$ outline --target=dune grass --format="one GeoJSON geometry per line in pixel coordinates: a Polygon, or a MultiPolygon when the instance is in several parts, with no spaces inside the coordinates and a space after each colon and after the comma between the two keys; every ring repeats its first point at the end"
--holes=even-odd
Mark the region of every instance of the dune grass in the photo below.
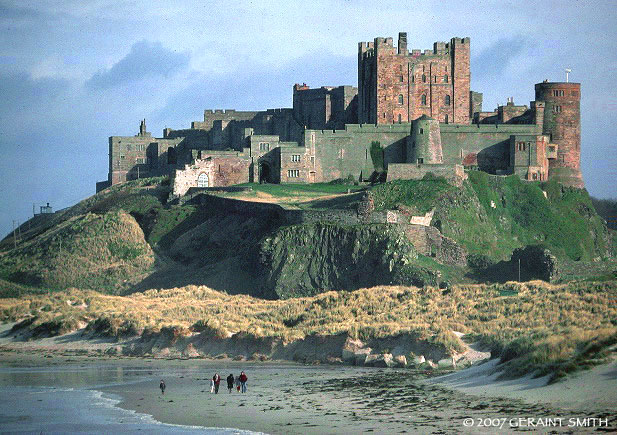
{"type": "Polygon", "coordinates": [[[0,299],[0,319],[4,321],[31,319],[30,329],[48,324],[50,329],[65,330],[89,323],[91,328],[115,335],[172,327],[183,330],[208,328],[215,335],[225,337],[241,332],[258,337],[277,337],[289,342],[312,334],[330,335],[344,333],[364,340],[410,333],[444,346],[452,352],[461,351],[463,346],[451,331],[463,332],[474,341],[481,341],[506,363],[508,376],[517,376],[534,371],[540,374],[552,373],[555,379],[571,371],[591,366],[607,357],[607,349],[617,342],[617,281],[555,285],[536,281],[522,284],[516,283],[485,285],[456,285],[445,291],[430,287],[377,287],[349,292],[329,292],[312,297],[270,301],[244,296],[233,296],[201,286],[149,291],[124,297],[72,289],[67,291],[18,299],[0,299]]]}

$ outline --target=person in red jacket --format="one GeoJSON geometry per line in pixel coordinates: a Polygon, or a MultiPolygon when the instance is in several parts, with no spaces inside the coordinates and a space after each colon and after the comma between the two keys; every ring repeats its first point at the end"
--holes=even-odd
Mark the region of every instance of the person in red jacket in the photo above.
{"type": "Polygon", "coordinates": [[[212,380],[214,385],[214,390],[215,394],[218,394],[219,387],[221,380],[221,378],[219,374],[217,373],[213,376],[212,380]]]}
{"type": "Polygon", "coordinates": [[[246,383],[248,379],[244,371],[242,371],[239,377],[239,378],[241,385],[241,391],[242,393],[246,393],[246,383]]]}

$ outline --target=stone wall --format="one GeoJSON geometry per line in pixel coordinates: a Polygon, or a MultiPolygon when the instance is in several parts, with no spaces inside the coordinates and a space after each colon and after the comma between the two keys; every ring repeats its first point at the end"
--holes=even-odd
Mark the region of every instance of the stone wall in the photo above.
{"type": "Polygon", "coordinates": [[[388,167],[387,181],[402,179],[402,180],[409,179],[418,180],[423,178],[427,173],[431,173],[436,176],[442,176],[455,185],[460,186],[467,177],[465,173],[462,165],[421,165],[409,163],[402,163],[398,164],[390,164],[388,167]]]}
{"type": "Polygon", "coordinates": [[[201,176],[206,187],[230,186],[236,184],[247,183],[249,180],[249,168],[251,163],[250,159],[244,156],[213,156],[202,159],[197,159],[193,164],[187,165],[183,168],[175,171],[173,190],[173,195],[178,196],[182,196],[192,187],[198,187],[198,179],[201,176]]]}
{"type": "Polygon", "coordinates": [[[443,236],[437,228],[430,226],[408,224],[403,226],[407,237],[419,253],[423,255],[435,258],[437,262],[464,267],[467,261],[467,255],[465,250],[453,240],[447,237],[443,236]]]}

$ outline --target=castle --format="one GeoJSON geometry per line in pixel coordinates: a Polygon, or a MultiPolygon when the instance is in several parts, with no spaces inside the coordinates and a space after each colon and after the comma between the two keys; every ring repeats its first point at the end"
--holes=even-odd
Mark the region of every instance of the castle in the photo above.
{"type": "Polygon", "coordinates": [[[418,178],[429,172],[451,178],[464,177],[464,169],[476,169],[499,175],[516,174],[527,180],[555,180],[569,186],[584,188],[580,166],[580,83],[542,81],[535,85],[535,100],[529,105],[515,105],[512,99],[492,112],[482,112],[482,94],[470,90],[470,38],[452,38],[448,43],[436,42],[430,50],[407,50],[407,33],[399,33],[398,44],[394,46],[392,38],[375,38],[373,42],[360,42],[358,50],[358,88],[347,86],[312,88],[297,83],[293,88],[293,107],[261,111],[205,110],[203,122],[193,122],[191,128],[179,130],[164,129],[162,138],[155,138],[147,131],[145,120],[141,122],[139,135],[127,137],[113,136],[109,138],[109,180],[97,183],[97,191],[118,183],[142,177],[169,175],[174,176],[174,195],[182,195],[192,187],[217,187],[249,182],[286,183],[313,183],[345,178],[368,180],[377,169],[387,171],[387,180],[418,178]]]}

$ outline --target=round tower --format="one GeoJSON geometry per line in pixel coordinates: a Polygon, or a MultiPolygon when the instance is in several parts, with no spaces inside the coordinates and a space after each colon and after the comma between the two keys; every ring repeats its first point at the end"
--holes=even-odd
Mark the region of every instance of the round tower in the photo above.
{"type": "Polygon", "coordinates": [[[438,121],[425,115],[423,115],[414,121],[412,127],[412,146],[411,163],[438,164],[443,163],[443,154],[441,140],[440,130],[438,121]]]}
{"type": "Polygon", "coordinates": [[[535,99],[546,103],[544,112],[543,133],[550,135],[550,143],[557,145],[557,158],[549,160],[549,179],[558,181],[565,185],[584,189],[584,184],[580,167],[580,83],[560,82],[551,82],[545,81],[535,85],[535,99]]]}

